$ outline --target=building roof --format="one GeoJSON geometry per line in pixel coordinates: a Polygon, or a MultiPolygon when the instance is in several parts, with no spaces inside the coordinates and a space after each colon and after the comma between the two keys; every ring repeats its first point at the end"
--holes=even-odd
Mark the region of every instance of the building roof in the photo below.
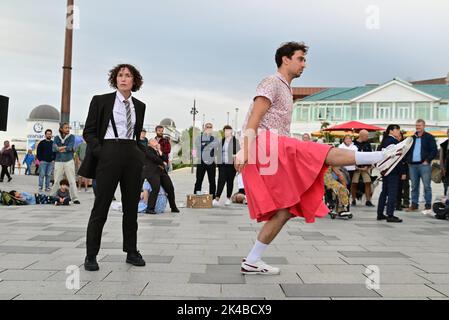
{"type": "Polygon", "coordinates": [[[163,119],[160,123],[161,126],[176,127],[175,123],[172,119],[168,118],[164,118],[166,119],[163,119]]]}
{"type": "Polygon", "coordinates": [[[36,107],[31,111],[28,121],[29,120],[45,120],[56,121],[60,121],[60,114],[58,110],[54,107],[49,105],[40,105],[36,107]]]}
{"type": "MultiPolygon", "coordinates": [[[[330,88],[328,89],[309,96],[301,100],[305,102],[310,101],[348,101],[360,96],[370,91],[379,87],[381,85],[367,85],[363,86],[340,88],[330,88]]],[[[433,96],[442,99],[449,99],[449,85],[440,84],[434,85],[413,85],[400,79],[394,79],[391,81],[398,81],[404,84],[422,92],[433,96]]]]}

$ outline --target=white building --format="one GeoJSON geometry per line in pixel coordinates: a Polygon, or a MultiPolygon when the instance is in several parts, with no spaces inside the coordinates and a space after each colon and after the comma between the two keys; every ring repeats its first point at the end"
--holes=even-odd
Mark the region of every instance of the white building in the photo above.
{"type": "Polygon", "coordinates": [[[59,111],[55,107],[48,105],[40,105],[32,110],[27,121],[27,129],[26,133],[27,143],[27,149],[33,149],[37,142],[45,138],[45,130],[50,129],[52,130],[54,136],[58,134],[59,127],[60,115],[59,111]]]}
{"type": "Polygon", "coordinates": [[[449,84],[412,84],[400,79],[396,78],[382,85],[371,85],[349,88],[330,88],[309,96],[301,100],[295,100],[291,131],[296,136],[306,132],[311,133],[319,130],[323,121],[328,122],[332,125],[348,121],[354,120],[383,127],[393,123],[399,124],[404,130],[414,130],[414,126],[417,119],[421,118],[425,120],[428,130],[446,130],[449,126],[449,84]]]}

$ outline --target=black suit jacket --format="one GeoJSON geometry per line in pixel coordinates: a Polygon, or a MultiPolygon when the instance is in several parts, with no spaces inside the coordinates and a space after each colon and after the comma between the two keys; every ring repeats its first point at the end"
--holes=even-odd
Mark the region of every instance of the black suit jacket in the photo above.
{"type": "Polygon", "coordinates": [[[147,147],[144,152],[145,152],[145,156],[143,172],[143,178],[147,178],[148,181],[151,176],[156,176],[165,173],[165,169],[163,169],[159,166],[165,167],[164,163],[163,156],[159,155],[157,151],[153,148],[151,147],[147,147]]]}
{"type": "MultiPolygon", "coordinates": [[[[116,97],[116,92],[107,94],[94,96],[91,102],[83,133],[83,137],[87,144],[86,155],[79,170],[79,175],[88,178],[95,178],[95,173],[99,156],[106,132],[112,115],[116,97]]],[[[137,142],[143,127],[144,116],[146,107],[144,103],[133,97],[132,98],[136,115],[136,120],[133,138],[137,142]]],[[[143,152],[143,146],[137,144],[141,149],[143,152]]]]}

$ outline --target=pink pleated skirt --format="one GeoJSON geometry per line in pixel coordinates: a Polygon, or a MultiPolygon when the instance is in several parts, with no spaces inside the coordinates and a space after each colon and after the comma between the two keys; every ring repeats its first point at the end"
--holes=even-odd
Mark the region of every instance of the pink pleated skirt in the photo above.
{"type": "Polygon", "coordinates": [[[298,139],[282,136],[267,131],[259,134],[250,155],[249,163],[244,168],[242,172],[250,217],[259,222],[267,221],[281,209],[287,209],[292,215],[305,218],[306,223],[313,223],[316,217],[323,217],[327,215],[329,210],[323,201],[324,189],[324,175],[327,169],[325,162],[328,153],[332,146],[311,142],[303,142],[298,139]]]}

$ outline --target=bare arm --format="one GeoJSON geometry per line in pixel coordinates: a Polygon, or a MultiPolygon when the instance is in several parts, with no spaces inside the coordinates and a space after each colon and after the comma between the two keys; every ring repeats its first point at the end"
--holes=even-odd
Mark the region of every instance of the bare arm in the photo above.
{"type": "Polygon", "coordinates": [[[271,106],[271,101],[265,97],[260,96],[255,99],[252,111],[247,124],[246,128],[244,128],[244,140],[243,147],[238,153],[235,168],[240,172],[248,161],[249,155],[249,151],[254,139],[255,139],[257,134],[257,130],[262,119],[268,110],[271,106]]]}

